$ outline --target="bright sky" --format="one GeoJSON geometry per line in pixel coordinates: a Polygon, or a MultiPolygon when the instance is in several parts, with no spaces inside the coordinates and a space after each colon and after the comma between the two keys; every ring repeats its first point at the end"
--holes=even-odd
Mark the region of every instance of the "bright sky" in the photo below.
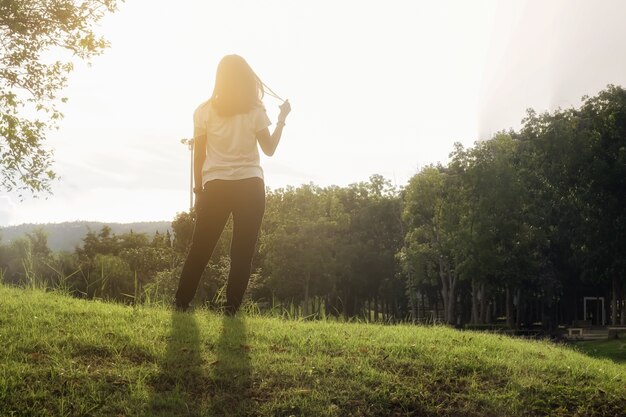
{"type": "MultiPolygon", "coordinates": [[[[610,83],[626,85],[626,27],[622,20],[626,10],[626,2],[614,1],[409,1],[273,1],[127,0],[116,14],[104,18],[98,29],[112,44],[105,54],[94,59],[91,67],[78,63],[65,93],[70,100],[63,108],[65,115],[59,130],[51,133],[47,142],[55,151],[55,169],[61,176],[48,199],[28,197],[21,203],[15,194],[0,194],[0,225],[85,220],[116,222],[169,220],[189,206],[189,151],[179,140],[192,134],[192,110],[210,94],[217,64],[224,54],[235,53],[243,56],[267,85],[293,105],[278,150],[272,158],[261,157],[267,185],[274,188],[305,183],[348,185],[379,173],[401,186],[425,164],[446,160],[455,140],[467,146],[504,128],[518,128],[527,107],[542,111],[579,104],[582,94],[593,95],[610,83]]],[[[275,123],[279,102],[269,96],[264,100],[270,116],[275,123]]]]}

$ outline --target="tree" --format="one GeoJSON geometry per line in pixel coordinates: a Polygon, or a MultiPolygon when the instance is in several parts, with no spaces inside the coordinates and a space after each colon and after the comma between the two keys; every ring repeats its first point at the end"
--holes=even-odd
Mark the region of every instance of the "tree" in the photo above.
{"type": "Polygon", "coordinates": [[[67,101],[65,97],[58,97],[60,91],[66,86],[68,74],[73,70],[73,57],[88,61],[93,56],[101,54],[108,45],[106,41],[93,32],[93,27],[105,14],[116,10],[118,0],[5,0],[0,3],[0,164],[2,173],[0,177],[0,188],[10,191],[17,190],[22,198],[22,191],[41,192],[50,192],[50,183],[57,177],[52,168],[52,151],[44,147],[46,132],[55,127],[62,115],[57,103],[67,101]],[[66,52],[68,59],[47,61],[46,54],[66,52]]]}
{"type": "Polygon", "coordinates": [[[463,186],[461,200],[456,204],[463,205],[463,214],[457,238],[457,256],[461,275],[471,282],[471,323],[485,323],[490,321],[490,301],[497,292],[507,288],[515,281],[516,269],[520,267],[520,263],[515,261],[515,256],[526,257],[527,253],[520,252],[520,232],[523,228],[521,216],[523,191],[514,162],[517,143],[509,133],[501,132],[488,141],[477,142],[473,148],[465,150],[457,144],[449,169],[455,170],[462,178],[463,186]]]}
{"type": "Polygon", "coordinates": [[[626,324],[626,241],[626,206],[623,199],[626,194],[626,90],[620,87],[609,85],[606,90],[591,98],[586,98],[579,112],[581,129],[589,139],[591,157],[584,174],[582,191],[583,211],[583,230],[587,240],[585,247],[586,268],[611,283],[611,319],[613,326],[618,324],[618,305],[621,297],[621,324],[626,324]]]}
{"type": "Polygon", "coordinates": [[[171,225],[174,237],[173,240],[173,248],[178,252],[182,254],[186,254],[191,244],[193,234],[195,213],[193,209],[189,212],[181,212],[177,213],[171,225]]]}
{"type": "Polygon", "coordinates": [[[348,227],[343,234],[348,242],[340,243],[353,253],[345,256],[346,260],[350,262],[349,279],[343,279],[344,299],[350,303],[346,312],[350,315],[357,313],[361,308],[361,304],[367,302],[365,316],[369,321],[372,311],[376,320],[379,312],[379,304],[385,304],[393,317],[397,317],[400,313],[401,300],[404,296],[403,285],[397,285],[396,278],[398,268],[395,256],[399,250],[402,242],[401,202],[397,191],[388,180],[379,175],[372,175],[367,183],[351,184],[341,195],[349,215],[348,227]]]}
{"type": "Polygon", "coordinates": [[[266,225],[261,236],[260,247],[264,262],[264,270],[269,274],[268,285],[279,298],[302,302],[302,311],[305,316],[309,314],[310,300],[312,296],[318,295],[327,275],[327,261],[332,248],[328,243],[329,230],[332,226],[324,215],[319,187],[304,185],[296,189],[289,187],[285,190],[278,190],[268,196],[268,206],[266,210],[266,225]]]}
{"type": "Polygon", "coordinates": [[[459,277],[454,254],[455,235],[459,228],[459,205],[453,203],[451,199],[459,196],[459,191],[455,190],[450,176],[443,167],[428,166],[410,179],[406,189],[403,217],[408,227],[405,238],[405,246],[402,252],[404,261],[409,264],[404,266],[405,270],[412,271],[410,287],[431,283],[434,277],[438,277],[441,284],[441,295],[444,307],[444,322],[451,324],[456,323],[456,302],[459,277]]]}

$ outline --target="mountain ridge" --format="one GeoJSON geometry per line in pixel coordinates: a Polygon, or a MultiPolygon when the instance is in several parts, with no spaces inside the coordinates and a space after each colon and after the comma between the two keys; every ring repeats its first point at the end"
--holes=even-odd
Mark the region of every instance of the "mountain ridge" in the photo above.
{"type": "Polygon", "coordinates": [[[171,221],[151,221],[124,223],[79,220],[56,223],[25,223],[18,225],[0,227],[0,244],[6,244],[25,236],[37,229],[41,229],[48,235],[48,245],[51,250],[56,251],[74,251],[75,247],[82,245],[82,241],[89,230],[98,231],[104,226],[109,226],[112,232],[116,234],[128,233],[131,230],[136,233],[145,233],[150,236],[157,232],[165,234],[168,229],[171,233],[171,221]]]}

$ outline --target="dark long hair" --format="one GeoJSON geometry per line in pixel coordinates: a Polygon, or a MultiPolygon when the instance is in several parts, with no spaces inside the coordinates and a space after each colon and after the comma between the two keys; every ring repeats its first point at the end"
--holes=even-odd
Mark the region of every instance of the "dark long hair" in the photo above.
{"type": "Polygon", "coordinates": [[[223,56],[217,67],[214,89],[210,99],[213,107],[221,117],[229,117],[237,114],[246,113],[263,103],[261,101],[264,96],[265,92],[263,83],[242,56],[234,54],[223,56]]]}

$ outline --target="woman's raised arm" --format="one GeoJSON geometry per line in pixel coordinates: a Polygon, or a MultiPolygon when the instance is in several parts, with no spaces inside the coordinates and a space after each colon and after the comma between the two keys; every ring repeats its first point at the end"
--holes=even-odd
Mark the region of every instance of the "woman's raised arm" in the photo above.
{"type": "Polygon", "coordinates": [[[268,127],[256,133],[258,141],[263,152],[268,156],[272,156],[276,149],[280,140],[287,115],[290,113],[291,109],[290,102],[287,99],[280,107],[280,112],[276,126],[273,133],[270,135],[268,127]]]}

